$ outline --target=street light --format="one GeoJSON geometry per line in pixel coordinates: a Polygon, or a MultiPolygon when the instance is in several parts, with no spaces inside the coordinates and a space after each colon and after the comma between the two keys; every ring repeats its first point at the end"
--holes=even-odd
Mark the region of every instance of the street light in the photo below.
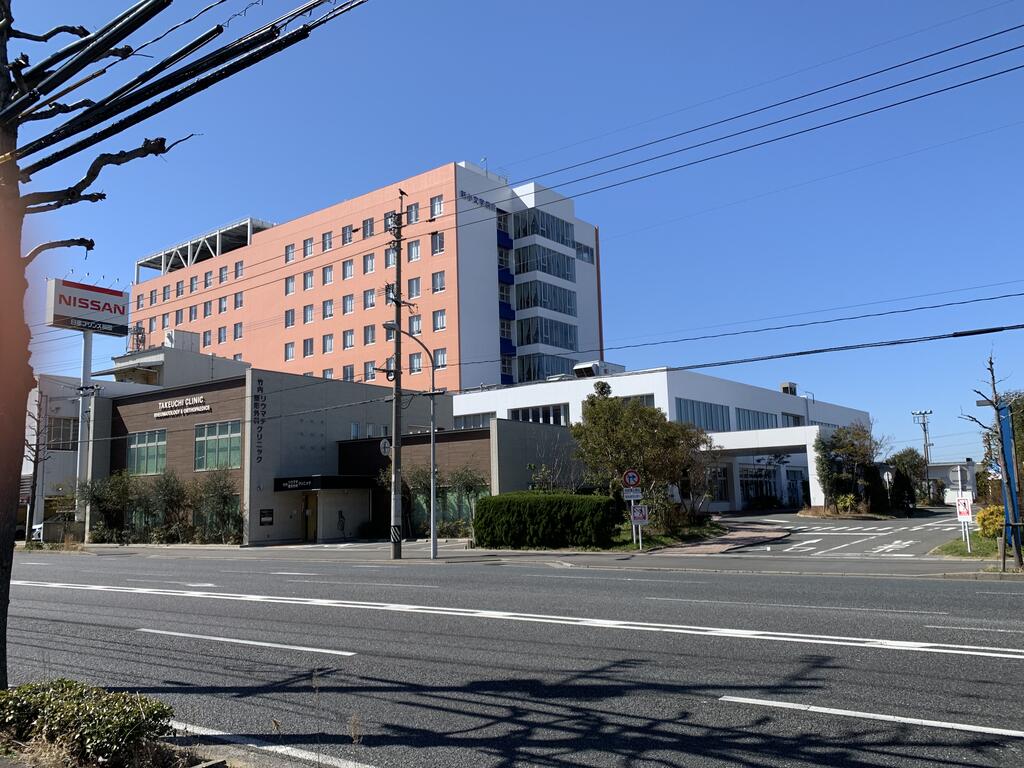
{"type": "MultiPolygon", "coordinates": [[[[430,387],[430,487],[430,559],[437,559],[437,543],[435,510],[436,504],[436,431],[435,398],[438,393],[435,384],[435,357],[419,337],[402,329],[393,321],[386,321],[381,325],[387,331],[404,334],[413,340],[424,350],[430,362],[430,374],[431,378],[430,387]]],[[[397,360],[396,365],[401,364],[397,360]]]]}

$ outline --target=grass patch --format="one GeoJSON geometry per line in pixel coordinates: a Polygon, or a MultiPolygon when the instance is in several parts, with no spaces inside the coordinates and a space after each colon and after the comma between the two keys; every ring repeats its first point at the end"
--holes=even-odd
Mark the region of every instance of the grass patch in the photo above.
{"type": "MultiPolygon", "coordinates": [[[[643,535],[644,549],[668,546],[705,540],[727,533],[727,528],[717,523],[709,522],[703,525],[687,527],[681,534],[676,536],[658,533],[648,530],[651,526],[646,526],[643,535]]],[[[616,530],[611,544],[607,549],[614,550],[632,550],[637,548],[637,544],[632,540],[631,527],[629,523],[624,523],[616,530]]]]}
{"type": "Polygon", "coordinates": [[[966,544],[960,536],[934,549],[930,554],[938,554],[947,556],[980,559],[990,559],[998,556],[998,548],[997,539],[982,537],[978,531],[972,531],[970,535],[971,553],[967,552],[966,544]]]}

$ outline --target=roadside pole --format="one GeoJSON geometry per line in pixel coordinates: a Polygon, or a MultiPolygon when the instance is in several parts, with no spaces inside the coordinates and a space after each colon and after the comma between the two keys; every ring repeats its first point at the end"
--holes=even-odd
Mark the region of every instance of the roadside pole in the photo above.
{"type": "Polygon", "coordinates": [[[82,491],[82,484],[87,480],[90,431],[89,426],[89,417],[91,410],[87,401],[91,386],[91,371],[93,332],[85,329],[82,333],[82,366],[79,391],[79,429],[77,449],[77,473],[75,493],[76,499],[76,519],[84,523],[84,532],[83,541],[87,542],[90,527],[89,506],[82,491]]]}
{"type": "MultiPolygon", "coordinates": [[[[640,483],[640,477],[638,472],[633,469],[629,469],[624,472],[622,477],[623,493],[623,498],[629,502],[632,542],[637,543],[638,527],[634,522],[634,505],[636,501],[642,498],[642,492],[639,487],[640,483]]],[[[642,550],[642,533],[641,535],[641,547],[642,550]]]]}

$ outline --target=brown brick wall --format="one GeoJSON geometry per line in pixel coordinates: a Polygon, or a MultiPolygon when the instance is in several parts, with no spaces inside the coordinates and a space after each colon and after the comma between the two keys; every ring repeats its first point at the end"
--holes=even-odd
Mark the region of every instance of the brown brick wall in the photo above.
{"type": "MultiPolygon", "coordinates": [[[[110,470],[112,474],[125,468],[127,448],[126,436],[130,433],[162,429],[167,431],[166,469],[174,471],[183,481],[205,474],[194,470],[194,427],[199,424],[232,420],[242,420],[242,457],[244,462],[246,447],[245,406],[245,379],[234,379],[226,381],[165,390],[159,393],[120,399],[114,402],[111,429],[111,459],[110,470]],[[211,412],[190,414],[159,419],[154,418],[159,402],[202,394],[211,408],[211,412]]],[[[241,469],[230,471],[240,492],[243,486],[243,474],[241,469]]]]}

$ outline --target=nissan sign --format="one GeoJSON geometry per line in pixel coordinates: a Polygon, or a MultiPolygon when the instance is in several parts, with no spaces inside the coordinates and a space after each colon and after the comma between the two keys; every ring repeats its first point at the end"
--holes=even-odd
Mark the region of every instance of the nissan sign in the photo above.
{"type": "Polygon", "coordinates": [[[49,279],[47,287],[47,302],[46,321],[49,326],[74,330],[91,331],[102,334],[122,337],[128,334],[128,315],[129,295],[125,292],[58,279],[49,279]]]}

